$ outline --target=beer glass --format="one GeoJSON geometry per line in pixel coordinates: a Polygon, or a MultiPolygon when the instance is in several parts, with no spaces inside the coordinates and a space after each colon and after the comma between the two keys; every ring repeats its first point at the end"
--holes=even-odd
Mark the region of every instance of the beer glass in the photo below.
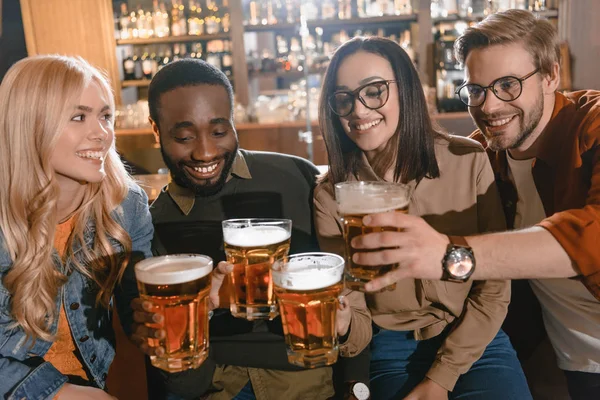
{"type": "Polygon", "coordinates": [[[166,334],[163,339],[148,338],[149,346],[162,346],[165,351],[163,356],[150,356],[152,365],[169,372],[176,372],[199,367],[208,356],[209,338],[208,322],[209,316],[208,302],[211,285],[211,272],[214,264],[210,257],[191,254],[181,254],[148,258],[135,265],[135,272],[141,298],[152,302],[156,308],[156,312],[164,316],[163,324],[149,324],[152,328],[165,330],[166,334]]]}
{"type": "Polygon", "coordinates": [[[228,263],[233,264],[233,270],[231,274],[230,311],[236,317],[249,320],[266,319],[271,320],[278,315],[277,305],[273,295],[273,288],[271,280],[271,267],[275,261],[288,255],[291,238],[291,220],[281,219],[234,219],[223,221],[222,225],[223,229],[224,247],[228,263]]]}
{"type": "Polygon", "coordinates": [[[334,364],[338,359],[338,340],[336,328],[336,317],[338,306],[338,298],[343,286],[344,259],[338,255],[326,253],[304,253],[290,256],[287,260],[276,261],[273,266],[272,273],[274,288],[279,306],[287,348],[288,361],[292,364],[306,368],[314,368],[334,364]]]}
{"type": "MultiPolygon", "coordinates": [[[[364,291],[364,285],[371,280],[397,268],[398,264],[392,264],[376,266],[365,266],[352,262],[352,255],[358,251],[352,247],[350,243],[354,237],[374,232],[391,231],[396,229],[389,227],[369,227],[363,226],[362,220],[365,215],[391,211],[407,213],[412,190],[410,186],[404,184],[379,181],[372,182],[356,181],[342,182],[335,185],[336,198],[338,210],[343,226],[343,234],[345,242],[346,268],[345,278],[347,287],[354,290],[364,291]]],[[[383,249],[374,249],[372,250],[361,250],[361,252],[378,251],[383,249]]],[[[395,283],[386,288],[392,291],[395,287],[395,283]]]]}

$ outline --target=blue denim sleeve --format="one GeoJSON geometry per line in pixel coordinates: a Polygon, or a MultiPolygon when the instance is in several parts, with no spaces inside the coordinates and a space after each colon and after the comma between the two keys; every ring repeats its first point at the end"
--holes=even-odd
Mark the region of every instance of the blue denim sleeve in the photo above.
{"type": "Polygon", "coordinates": [[[131,258],[124,273],[120,284],[116,286],[115,294],[116,306],[123,329],[127,336],[131,336],[131,329],[133,322],[133,311],[129,305],[134,298],[139,297],[135,276],[134,267],[137,262],[145,258],[152,256],[151,245],[154,230],[148,204],[148,198],[146,194],[139,186],[135,185],[131,189],[123,208],[124,216],[126,223],[126,228],[131,238],[132,244],[131,258]]]}
{"type": "Polygon", "coordinates": [[[33,399],[45,399],[52,398],[67,381],[67,377],[63,375],[49,362],[44,362],[35,368],[31,368],[24,363],[4,357],[0,357],[0,375],[2,378],[0,381],[0,392],[3,398],[10,400],[33,399]]]}
{"type": "Polygon", "coordinates": [[[2,285],[2,279],[3,275],[0,270],[0,399],[44,399],[58,391],[68,379],[51,365],[40,357],[23,358],[26,354],[28,344],[22,331],[13,326],[14,322],[9,311],[9,293],[2,285]]]}

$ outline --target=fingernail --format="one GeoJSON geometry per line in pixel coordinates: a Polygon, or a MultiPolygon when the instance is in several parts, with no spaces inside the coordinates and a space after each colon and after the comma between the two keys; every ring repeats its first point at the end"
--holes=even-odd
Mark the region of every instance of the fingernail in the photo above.
{"type": "Polygon", "coordinates": [[[345,301],[344,296],[340,296],[339,295],[338,300],[341,305],[344,305],[345,303],[345,301]]]}
{"type": "Polygon", "coordinates": [[[144,301],[142,304],[143,309],[146,311],[151,311],[152,308],[152,304],[150,302],[144,301]]]}
{"type": "Polygon", "coordinates": [[[165,337],[165,333],[164,330],[159,330],[155,331],[155,338],[160,339],[164,338],[165,337]]]}
{"type": "Polygon", "coordinates": [[[152,318],[155,323],[162,323],[164,318],[163,317],[161,314],[157,314],[155,313],[152,318]]]}
{"type": "Polygon", "coordinates": [[[163,348],[162,347],[158,347],[157,349],[156,347],[155,354],[158,356],[163,356],[165,352],[163,348]]]}
{"type": "Polygon", "coordinates": [[[365,225],[369,225],[371,222],[372,218],[370,216],[366,216],[363,218],[363,222],[365,225]]]}

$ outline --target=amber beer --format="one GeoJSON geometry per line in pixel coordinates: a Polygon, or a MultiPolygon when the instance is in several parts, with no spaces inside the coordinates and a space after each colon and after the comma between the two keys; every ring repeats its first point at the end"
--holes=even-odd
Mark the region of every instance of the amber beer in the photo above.
{"type": "Polygon", "coordinates": [[[276,296],[280,311],[287,347],[288,360],[291,364],[307,368],[315,368],[333,364],[337,361],[338,353],[338,338],[336,328],[336,317],[338,305],[338,299],[343,287],[344,259],[338,255],[326,253],[304,253],[291,256],[287,261],[282,260],[274,263],[272,273],[276,296]]]}
{"type": "Polygon", "coordinates": [[[224,221],[223,226],[224,245],[227,261],[234,266],[233,271],[230,275],[231,282],[230,301],[230,312],[236,317],[250,320],[275,318],[278,314],[277,304],[274,298],[271,277],[271,268],[274,262],[284,258],[289,252],[291,237],[291,220],[261,219],[237,219],[224,221]]]}
{"type": "Polygon", "coordinates": [[[155,312],[164,315],[163,324],[147,324],[151,327],[164,329],[167,335],[162,339],[147,339],[151,347],[162,346],[166,352],[161,356],[150,356],[152,365],[169,372],[176,372],[199,367],[208,355],[209,342],[208,317],[208,301],[211,284],[211,272],[213,268],[212,258],[202,255],[182,254],[149,258],[136,264],[135,273],[141,298],[151,301],[155,307],[155,312]]]}
{"type": "MultiPolygon", "coordinates": [[[[398,264],[390,264],[375,266],[360,265],[352,261],[352,256],[358,251],[350,245],[352,238],[370,233],[397,230],[392,227],[367,227],[362,224],[362,217],[371,214],[393,211],[407,213],[412,189],[408,185],[380,181],[376,182],[351,181],[335,185],[338,212],[343,224],[343,234],[345,242],[346,268],[346,286],[354,290],[364,291],[364,285],[371,280],[397,268],[398,264]]],[[[383,250],[383,248],[368,250],[361,250],[362,252],[383,250]]],[[[390,289],[395,288],[395,283],[387,288],[390,289]]]]}

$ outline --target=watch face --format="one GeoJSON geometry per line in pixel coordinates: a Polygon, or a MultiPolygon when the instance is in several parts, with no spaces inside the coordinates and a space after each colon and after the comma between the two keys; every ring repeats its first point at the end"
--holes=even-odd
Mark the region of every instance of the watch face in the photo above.
{"type": "Polygon", "coordinates": [[[366,400],[369,398],[370,394],[369,387],[368,389],[367,385],[361,382],[358,382],[353,385],[352,390],[353,395],[359,400],[366,400]]]}
{"type": "Polygon", "coordinates": [[[473,262],[473,258],[471,254],[467,249],[463,248],[455,248],[449,255],[446,263],[448,272],[455,277],[459,279],[468,275],[472,271],[474,266],[473,262]]]}

